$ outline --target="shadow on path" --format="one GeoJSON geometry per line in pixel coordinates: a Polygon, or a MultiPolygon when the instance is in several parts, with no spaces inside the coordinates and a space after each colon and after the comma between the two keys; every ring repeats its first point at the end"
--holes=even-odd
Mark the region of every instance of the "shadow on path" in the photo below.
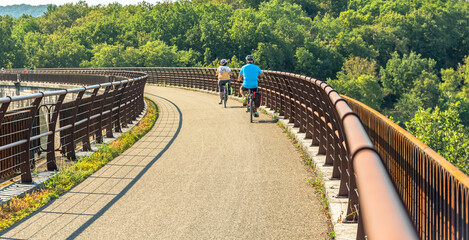
{"type": "Polygon", "coordinates": [[[179,119],[180,119],[178,127],[176,132],[172,138],[166,146],[158,154],[153,160],[149,162],[146,166],[127,186],[116,196],[97,213],[90,219],[68,237],[67,239],[74,239],[83,232],[83,231],[100,217],[113,205],[132,188],[135,184],[162,155],[167,151],[179,134],[181,129],[183,120],[181,112],[177,105],[165,98],[160,97],[153,94],[147,93],[145,94],[151,95],[155,97],[163,99],[167,101],[173,105],[177,110],[179,114],[179,119]]]}
{"type": "MultiPolygon", "coordinates": [[[[66,194],[72,194],[72,199],[74,195],[96,195],[97,197],[109,201],[103,207],[94,213],[80,213],[66,212],[65,210],[47,211],[48,207],[57,202],[57,199],[45,205],[39,210],[18,222],[6,230],[1,233],[0,239],[11,239],[42,238],[42,236],[37,236],[39,229],[35,231],[30,232],[28,236],[18,236],[18,233],[12,232],[15,228],[31,218],[36,218],[35,223],[38,219],[50,219],[47,225],[56,223],[61,217],[68,215],[74,217],[86,216],[90,218],[69,235],[66,239],[74,239],[76,238],[107,211],[129,191],[155,163],[169,148],[178,136],[182,127],[183,120],[182,113],[177,105],[168,99],[149,93],[144,93],[160,99],[172,105],[176,109],[179,116],[179,121],[177,129],[172,137],[154,158],[146,164],[134,165],[129,165],[127,164],[121,165],[127,167],[140,167],[140,172],[134,177],[105,177],[92,175],[87,179],[99,179],[120,181],[125,180],[130,181],[119,193],[99,193],[88,191],[83,192],[76,188],[80,186],[80,184],[71,189],[62,196],[61,199],[66,194]],[[104,196],[111,197],[111,199],[105,199],[104,196]]],[[[161,122],[171,121],[159,117],[156,122],[154,128],[161,122]]],[[[139,155],[124,154],[132,148],[130,148],[120,156],[127,155],[124,157],[135,157],[139,155]]],[[[114,160],[105,165],[108,167],[114,167],[120,164],[113,164],[114,160]]],[[[151,130],[146,134],[151,136],[151,130]]],[[[62,229],[67,228],[64,225],[62,229]]],[[[170,119],[174,120],[175,118],[170,119]]]]}

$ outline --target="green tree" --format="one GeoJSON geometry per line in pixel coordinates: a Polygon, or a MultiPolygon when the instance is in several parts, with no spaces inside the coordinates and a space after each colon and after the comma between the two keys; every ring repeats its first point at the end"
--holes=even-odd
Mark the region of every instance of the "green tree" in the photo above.
{"type": "Polygon", "coordinates": [[[325,80],[329,78],[334,78],[336,74],[340,69],[344,61],[343,57],[333,48],[323,45],[319,40],[311,41],[307,40],[304,47],[300,47],[296,50],[295,57],[295,70],[300,73],[310,76],[314,77],[321,80],[325,80]]]}
{"type": "Polygon", "coordinates": [[[109,45],[105,43],[95,45],[92,51],[93,56],[90,61],[83,61],[81,65],[83,67],[122,67],[126,65],[124,55],[125,49],[123,45],[109,45]]]}
{"type": "Polygon", "coordinates": [[[13,20],[11,17],[7,16],[3,17],[4,16],[0,16],[0,66],[5,67],[13,67],[15,61],[14,60],[15,42],[11,35],[12,30],[13,26],[13,20]]]}
{"type": "Polygon", "coordinates": [[[402,58],[396,52],[392,54],[392,58],[387,62],[386,67],[381,69],[380,73],[383,86],[385,90],[395,95],[399,98],[404,92],[408,92],[414,85],[414,81],[416,81],[421,75],[426,73],[433,74],[434,72],[435,61],[431,59],[427,59],[421,58],[421,55],[413,52],[409,54],[404,54],[402,58]]]}
{"type": "Polygon", "coordinates": [[[345,62],[341,71],[337,73],[337,80],[328,80],[327,83],[340,93],[356,99],[377,110],[380,110],[382,104],[384,99],[384,94],[383,90],[379,84],[376,71],[377,67],[374,60],[363,59],[358,57],[354,57],[345,62]]]}
{"type": "MultiPolygon", "coordinates": [[[[258,44],[256,51],[263,51],[262,48],[266,49],[270,48],[277,53],[277,57],[270,53],[271,58],[265,59],[263,61],[273,63],[268,66],[277,69],[282,69],[286,71],[293,71],[295,67],[295,60],[293,52],[299,47],[303,46],[305,39],[309,38],[312,27],[312,21],[302,9],[299,5],[280,0],[272,0],[274,1],[263,2],[259,8],[259,16],[261,21],[256,32],[259,37],[259,42],[262,42],[266,44],[258,44]],[[275,62],[281,63],[276,65],[275,62]],[[283,59],[277,59],[281,57],[283,59]]],[[[264,52],[264,56],[268,55],[264,52]]]]}
{"type": "MultiPolygon", "coordinates": [[[[233,55],[235,48],[229,33],[230,25],[230,19],[228,16],[232,15],[234,10],[228,5],[222,5],[206,4],[202,6],[204,11],[200,13],[200,19],[197,25],[196,25],[191,29],[189,34],[191,38],[190,43],[192,49],[192,44],[198,51],[203,52],[203,49],[210,48],[214,58],[224,58],[224,56],[229,56],[233,55]]],[[[202,11],[197,8],[198,12],[202,11]]]]}
{"type": "Polygon", "coordinates": [[[440,101],[442,106],[448,106],[453,104],[460,103],[460,108],[458,108],[462,121],[463,125],[469,126],[469,56],[464,59],[464,64],[459,64],[457,70],[450,68],[441,70],[442,83],[439,84],[439,90],[442,92],[440,101]]]}
{"type": "Polygon", "coordinates": [[[179,60],[183,67],[184,66],[190,67],[193,66],[202,66],[201,62],[199,60],[201,57],[201,53],[198,52],[193,50],[194,49],[190,49],[187,51],[183,50],[179,51],[180,59],[181,60],[179,60]]]}
{"type": "Polygon", "coordinates": [[[230,37],[235,47],[235,55],[241,56],[245,56],[252,53],[253,49],[257,48],[257,43],[262,41],[261,35],[259,35],[256,33],[258,29],[263,31],[265,29],[259,26],[260,20],[256,13],[254,9],[249,8],[247,9],[239,9],[235,10],[230,20],[232,23],[231,27],[228,31],[230,37]]]}
{"type": "Polygon", "coordinates": [[[420,107],[427,108],[431,108],[437,105],[440,92],[438,88],[439,78],[434,74],[423,71],[414,82],[413,88],[408,92],[403,93],[402,97],[397,101],[395,108],[399,112],[395,113],[396,118],[402,122],[407,121],[413,117],[415,113],[420,107]]]}
{"type": "MultiPolygon", "coordinates": [[[[20,67],[27,66],[31,64],[32,64],[38,67],[44,67],[43,62],[44,53],[43,52],[43,47],[45,46],[47,38],[47,35],[39,33],[40,32],[28,32],[24,37],[22,43],[23,47],[23,51],[26,56],[27,60],[27,62],[20,67]]],[[[50,57],[52,56],[47,56],[50,57]]]]}
{"type": "Polygon", "coordinates": [[[148,67],[153,67],[157,66],[162,67],[180,66],[180,57],[176,46],[170,46],[166,45],[163,41],[157,40],[155,41],[151,41],[144,45],[139,48],[140,53],[143,58],[143,66],[148,67]]]}
{"type": "Polygon", "coordinates": [[[258,65],[263,69],[269,69],[271,70],[282,69],[282,66],[285,60],[285,56],[283,51],[282,50],[278,45],[269,43],[259,43],[258,48],[253,52],[253,56],[254,56],[256,60],[256,64],[258,65]]]}
{"type": "Polygon", "coordinates": [[[81,1],[76,4],[72,4],[70,3],[59,6],[51,5],[48,6],[44,16],[44,17],[39,18],[42,31],[45,33],[50,34],[54,33],[56,31],[62,31],[72,26],[76,20],[86,15],[90,9],[85,1],[81,1]]]}
{"type": "Polygon", "coordinates": [[[460,119],[457,110],[451,107],[445,111],[441,111],[437,106],[432,112],[430,108],[426,110],[420,109],[415,115],[415,117],[406,123],[407,129],[415,136],[425,144],[437,152],[467,174],[469,174],[469,133],[467,128],[460,124],[460,119]]]}

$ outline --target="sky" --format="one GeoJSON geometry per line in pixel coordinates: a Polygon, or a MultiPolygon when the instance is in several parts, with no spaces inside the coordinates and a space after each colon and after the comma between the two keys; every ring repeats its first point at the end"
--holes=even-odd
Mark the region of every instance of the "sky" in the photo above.
{"type": "MultiPolygon", "coordinates": [[[[45,5],[49,4],[62,5],[66,3],[76,3],[80,1],[78,0],[0,0],[0,6],[14,5],[19,4],[40,5],[45,5]]],[[[136,4],[143,1],[144,0],[85,0],[88,4],[89,5],[96,5],[101,4],[105,5],[111,3],[118,2],[122,4],[123,5],[136,4]]],[[[154,3],[158,2],[162,2],[164,0],[146,0],[146,2],[154,4],[154,3]]]]}

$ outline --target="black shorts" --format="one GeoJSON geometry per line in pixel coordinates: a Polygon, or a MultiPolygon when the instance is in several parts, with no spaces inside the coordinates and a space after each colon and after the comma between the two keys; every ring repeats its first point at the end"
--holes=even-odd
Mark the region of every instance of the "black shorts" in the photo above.
{"type": "Polygon", "coordinates": [[[249,89],[252,91],[255,92],[259,91],[258,90],[258,88],[251,88],[247,89],[249,88],[245,88],[243,85],[241,88],[243,92],[247,93],[249,89]]]}
{"type": "Polygon", "coordinates": [[[218,80],[218,91],[221,92],[222,92],[223,86],[227,83],[229,83],[230,85],[231,81],[229,80],[218,80]]]}
{"type": "Polygon", "coordinates": [[[260,91],[258,91],[258,88],[249,88],[251,89],[246,88],[243,86],[241,87],[242,91],[246,94],[248,94],[248,90],[251,90],[251,92],[255,92],[254,97],[254,101],[256,108],[260,107],[261,103],[261,100],[260,91]]]}

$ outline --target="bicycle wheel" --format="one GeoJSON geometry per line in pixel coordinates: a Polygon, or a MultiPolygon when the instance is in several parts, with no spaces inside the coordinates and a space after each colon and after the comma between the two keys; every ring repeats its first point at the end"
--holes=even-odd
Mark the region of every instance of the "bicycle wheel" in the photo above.
{"type": "Polygon", "coordinates": [[[253,120],[254,108],[254,103],[253,96],[251,93],[249,100],[250,116],[250,121],[252,124],[253,120]]]}
{"type": "Polygon", "coordinates": [[[226,105],[228,97],[228,90],[226,85],[225,84],[223,96],[224,100],[223,98],[224,102],[224,108],[226,108],[226,105]]]}

